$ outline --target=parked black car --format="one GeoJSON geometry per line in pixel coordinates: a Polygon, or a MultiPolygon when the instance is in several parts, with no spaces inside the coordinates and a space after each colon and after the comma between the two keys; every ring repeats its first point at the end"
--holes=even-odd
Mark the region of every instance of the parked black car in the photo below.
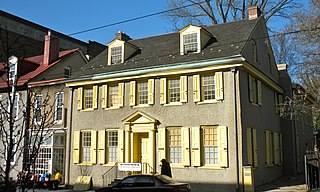
{"type": "Polygon", "coordinates": [[[123,179],[118,183],[113,186],[102,188],[95,190],[97,192],[124,192],[122,191],[129,192],[151,192],[155,191],[160,192],[191,192],[191,188],[189,184],[185,183],[180,183],[167,176],[163,175],[133,175],[126,177],[123,179]]]}

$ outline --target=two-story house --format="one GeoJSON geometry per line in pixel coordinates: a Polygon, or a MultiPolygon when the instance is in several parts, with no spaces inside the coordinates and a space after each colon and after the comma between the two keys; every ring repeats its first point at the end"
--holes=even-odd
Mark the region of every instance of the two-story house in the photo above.
{"type": "Polygon", "coordinates": [[[112,179],[107,173],[121,163],[142,163],[142,173],[159,173],[160,160],[165,159],[170,162],[173,178],[177,180],[190,183],[194,191],[234,191],[243,189],[243,166],[249,165],[253,167],[254,181],[257,186],[283,176],[284,150],[294,147],[283,144],[283,129],[276,105],[286,90],[279,83],[279,73],[272,51],[264,18],[259,15],[259,10],[255,7],[249,10],[249,19],[206,27],[188,25],[178,32],[134,40],[122,32],[117,33],[115,39],[108,44],[108,48],[77,72],[65,83],[70,89],[72,98],[70,102],[71,116],[71,136],[67,146],[71,153],[67,167],[71,170],[66,177],[67,184],[74,184],[77,176],[84,174],[92,176],[94,186],[106,185],[105,178],[112,179]]]}
{"type": "MultiPolygon", "coordinates": [[[[38,155],[35,164],[32,165],[32,169],[36,174],[52,173],[55,168],[59,169],[64,173],[66,146],[66,133],[67,129],[66,118],[68,112],[64,106],[68,106],[69,96],[65,88],[64,80],[70,76],[73,71],[78,70],[89,61],[80,49],[76,49],[60,51],[60,39],[50,34],[45,36],[44,51],[42,55],[24,58],[20,58],[13,56],[9,58],[9,66],[3,65],[1,73],[2,79],[0,83],[1,87],[1,111],[5,111],[9,94],[15,93],[15,98],[13,112],[15,116],[14,120],[15,132],[13,139],[22,146],[16,148],[21,151],[16,153],[12,161],[14,168],[11,173],[12,177],[15,179],[18,171],[23,170],[23,157],[21,154],[25,140],[20,139],[24,136],[25,128],[34,130],[39,129],[45,130],[43,136],[43,141],[38,155]],[[42,121],[48,121],[42,126],[50,126],[38,128],[42,121]],[[16,85],[13,90],[14,81],[16,81],[16,85]],[[7,67],[11,68],[8,71],[7,67]],[[9,76],[6,72],[9,71],[9,76]]],[[[5,159],[5,152],[1,156],[1,164],[5,159]]],[[[32,134],[40,134],[42,133],[33,131],[32,134]]],[[[32,142],[28,146],[32,149],[32,142]]]]}

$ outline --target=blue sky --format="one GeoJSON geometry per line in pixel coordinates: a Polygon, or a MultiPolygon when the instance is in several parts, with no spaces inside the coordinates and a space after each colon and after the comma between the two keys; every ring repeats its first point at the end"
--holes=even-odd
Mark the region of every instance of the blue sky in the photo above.
{"type": "MultiPolygon", "coordinates": [[[[81,31],[115,23],[122,21],[155,13],[166,10],[166,0],[124,0],[120,1],[110,0],[99,0],[95,1],[79,0],[75,1],[71,0],[56,0],[52,1],[36,0],[2,0],[0,3],[1,10],[49,28],[67,35],[81,31]]],[[[154,16],[109,27],[81,34],[73,35],[73,37],[86,42],[89,40],[96,41],[103,44],[106,44],[115,38],[115,33],[119,31],[123,31],[134,39],[157,35],[167,33],[172,31],[172,25],[167,19],[160,15],[154,16]]],[[[270,24],[278,26],[283,26],[283,22],[276,20],[278,21],[270,24]]],[[[304,2],[307,0],[299,0],[304,2]]]]}
{"type": "MultiPolygon", "coordinates": [[[[108,0],[98,0],[93,3],[93,1],[81,0],[74,1],[70,0],[56,0],[52,1],[36,0],[4,0],[0,2],[1,10],[57,31],[66,34],[71,34],[80,31],[110,24],[125,20],[150,14],[165,10],[166,6],[165,0],[124,0],[120,1],[108,0]]],[[[115,33],[122,30],[134,39],[167,33],[171,31],[171,23],[160,15],[154,16],[122,24],[93,31],[81,34],[75,35],[72,37],[85,41],[91,40],[106,44],[115,38],[115,33]]]]}

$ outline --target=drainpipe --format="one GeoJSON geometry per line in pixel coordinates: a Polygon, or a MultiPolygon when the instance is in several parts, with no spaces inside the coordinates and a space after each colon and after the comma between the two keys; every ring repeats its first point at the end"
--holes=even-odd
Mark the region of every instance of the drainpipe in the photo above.
{"type": "Polygon", "coordinates": [[[71,143],[72,125],[72,119],[73,101],[73,96],[74,90],[71,86],[70,90],[69,103],[69,109],[68,113],[69,121],[69,125],[67,131],[67,149],[68,153],[66,153],[66,173],[65,171],[66,178],[65,183],[67,187],[70,183],[70,176],[71,154],[71,143]]]}
{"type": "Polygon", "coordinates": [[[237,104],[236,81],[236,76],[237,72],[236,68],[231,69],[231,71],[233,74],[233,81],[234,105],[234,121],[235,137],[235,141],[236,147],[235,145],[236,155],[236,180],[237,178],[236,187],[236,191],[238,192],[240,188],[239,185],[240,181],[239,183],[239,158],[238,141],[238,132],[237,128],[238,124],[237,119],[237,104]]]}

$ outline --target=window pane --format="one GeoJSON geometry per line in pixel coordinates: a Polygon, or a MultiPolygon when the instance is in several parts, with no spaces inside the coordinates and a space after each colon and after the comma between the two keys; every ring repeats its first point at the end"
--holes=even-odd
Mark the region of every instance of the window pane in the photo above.
{"type": "Polygon", "coordinates": [[[85,108],[89,109],[93,107],[93,88],[91,87],[92,88],[87,88],[83,91],[85,91],[85,99],[84,97],[85,101],[85,108]]]}
{"type": "Polygon", "coordinates": [[[36,95],[35,100],[35,108],[34,117],[36,122],[41,122],[41,113],[42,99],[42,95],[36,95]]]}
{"type": "Polygon", "coordinates": [[[117,162],[118,150],[118,132],[116,131],[109,131],[107,132],[108,136],[108,162],[117,162]]]}
{"type": "Polygon", "coordinates": [[[202,77],[203,95],[203,99],[206,100],[211,100],[215,99],[215,83],[214,76],[212,75],[210,76],[204,76],[202,77]]]}
{"type": "Polygon", "coordinates": [[[170,79],[169,82],[169,101],[172,102],[180,102],[180,79],[170,79]]]}
{"type": "Polygon", "coordinates": [[[113,85],[115,86],[109,86],[109,92],[108,90],[109,96],[109,107],[117,107],[119,103],[119,98],[118,93],[119,95],[118,89],[118,85],[113,85]]]}
{"type": "Polygon", "coordinates": [[[170,128],[168,129],[169,135],[169,145],[170,161],[173,163],[181,163],[182,161],[182,157],[181,140],[181,129],[179,128],[170,128]]]}
{"type": "Polygon", "coordinates": [[[148,83],[146,82],[139,82],[138,85],[138,93],[137,91],[138,96],[137,94],[138,100],[138,104],[147,104],[148,102],[148,83]]]}
{"type": "Polygon", "coordinates": [[[55,120],[57,121],[61,121],[62,119],[63,103],[63,94],[64,96],[63,92],[59,92],[61,93],[57,93],[56,96],[55,103],[56,101],[55,108],[55,120]]]}
{"type": "Polygon", "coordinates": [[[122,61],[122,47],[120,46],[121,47],[117,47],[111,48],[111,64],[121,63],[122,61]]]}
{"type": "Polygon", "coordinates": [[[184,45],[184,53],[197,52],[197,33],[193,33],[193,34],[184,35],[183,37],[184,45]]]}
{"type": "Polygon", "coordinates": [[[82,132],[82,146],[81,144],[82,148],[82,162],[90,162],[91,160],[91,132],[89,131],[85,131],[87,132],[82,132]]]}
{"type": "Polygon", "coordinates": [[[204,156],[205,164],[218,164],[219,156],[218,144],[217,135],[217,128],[215,127],[204,127],[203,130],[203,138],[204,152],[204,156]]]}

